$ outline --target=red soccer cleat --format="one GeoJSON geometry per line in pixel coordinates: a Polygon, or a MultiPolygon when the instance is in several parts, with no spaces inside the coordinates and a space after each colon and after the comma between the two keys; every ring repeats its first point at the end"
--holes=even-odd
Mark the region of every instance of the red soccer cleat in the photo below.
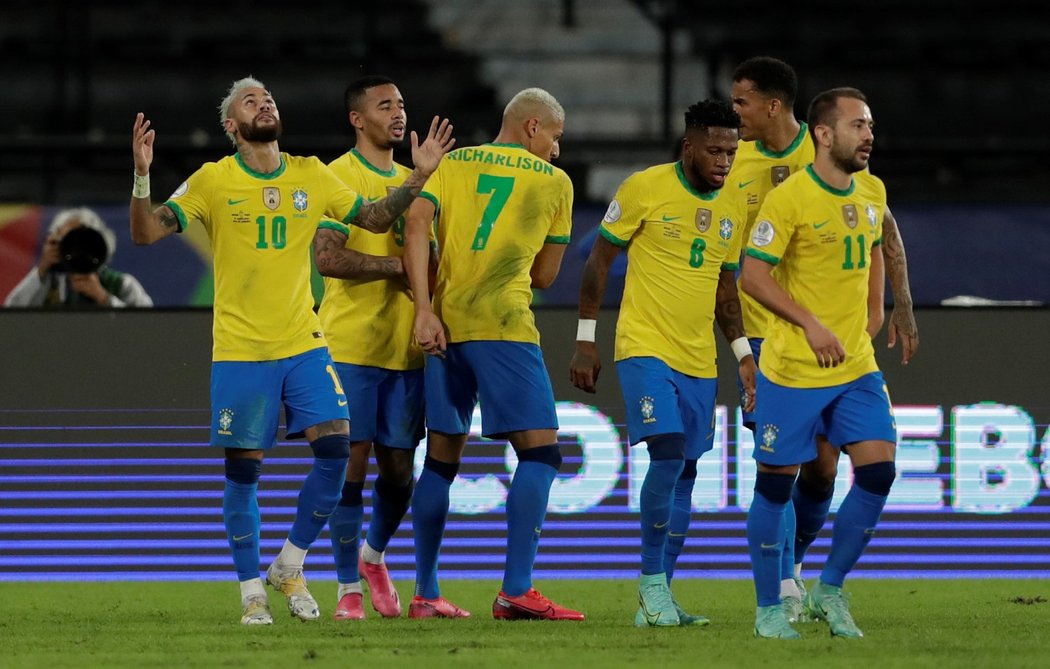
{"type": "Polygon", "coordinates": [[[402,610],[398,594],[390,578],[387,566],[383,563],[376,564],[367,562],[359,557],[359,573],[368,586],[370,598],[373,608],[383,617],[391,618],[400,617],[402,610]]]}
{"type": "Polygon", "coordinates": [[[363,598],[361,593],[347,593],[341,597],[333,614],[333,619],[337,621],[348,620],[363,620],[365,617],[362,601],[363,598]]]}
{"type": "Polygon", "coordinates": [[[508,596],[501,590],[493,604],[492,612],[495,619],[514,620],[527,619],[581,621],[585,619],[584,613],[559,606],[547,598],[534,588],[530,588],[527,592],[522,595],[514,597],[508,596]]]}
{"type": "Polygon", "coordinates": [[[444,598],[426,599],[418,595],[413,597],[409,609],[408,617],[413,619],[422,618],[470,618],[471,613],[453,604],[444,598]]]}

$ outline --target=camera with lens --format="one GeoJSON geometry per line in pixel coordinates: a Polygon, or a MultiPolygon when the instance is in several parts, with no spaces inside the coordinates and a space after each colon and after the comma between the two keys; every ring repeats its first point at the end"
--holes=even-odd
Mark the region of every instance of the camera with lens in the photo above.
{"type": "Polygon", "coordinates": [[[108,248],[106,242],[101,233],[92,228],[82,225],[69,231],[59,242],[59,262],[54,269],[61,272],[85,274],[97,272],[108,259],[108,248]]]}

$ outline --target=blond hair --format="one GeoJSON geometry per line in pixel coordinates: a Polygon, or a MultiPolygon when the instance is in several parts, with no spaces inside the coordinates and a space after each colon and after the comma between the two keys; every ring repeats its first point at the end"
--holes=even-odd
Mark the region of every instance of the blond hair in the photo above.
{"type": "Polygon", "coordinates": [[[230,108],[241,92],[248,88],[261,88],[267,91],[267,87],[263,83],[249,75],[249,76],[233,82],[226,95],[220,103],[219,107],[220,119],[220,124],[233,145],[236,146],[236,139],[232,132],[225,131],[225,120],[230,118],[230,108]]]}

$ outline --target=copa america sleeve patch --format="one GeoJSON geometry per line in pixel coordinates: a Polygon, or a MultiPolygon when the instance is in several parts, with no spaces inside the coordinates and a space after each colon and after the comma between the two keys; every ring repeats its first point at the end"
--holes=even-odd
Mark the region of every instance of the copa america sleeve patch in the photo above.
{"type": "Polygon", "coordinates": [[[608,208],[603,218],[603,222],[610,223],[614,223],[619,220],[622,214],[621,208],[617,200],[613,199],[610,203],[608,208]]]}
{"type": "Polygon", "coordinates": [[[175,199],[185,194],[188,190],[188,183],[184,180],[172,194],[169,199],[175,199]]]}
{"type": "Polygon", "coordinates": [[[773,241],[775,234],[774,228],[770,221],[766,220],[761,220],[756,225],[752,234],[751,243],[757,247],[765,247],[773,241]]]}

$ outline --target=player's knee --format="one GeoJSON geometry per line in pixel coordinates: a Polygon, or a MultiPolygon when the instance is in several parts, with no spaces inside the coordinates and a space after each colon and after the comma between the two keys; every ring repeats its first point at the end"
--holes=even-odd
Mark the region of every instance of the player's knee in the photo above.
{"type": "Polygon", "coordinates": [[[403,487],[413,484],[415,449],[407,449],[393,448],[376,442],[375,447],[375,455],[380,477],[392,485],[403,487]]]}
{"type": "Polygon", "coordinates": [[[684,467],[679,479],[689,481],[695,481],[697,474],[697,459],[686,459],[684,462],[684,467]]]}
{"type": "Polygon", "coordinates": [[[759,471],[756,475],[755,484],[755,492],[774,504],[787,504],[790,500],[791,492],[794,484],[795,476],[790,475],[759,471]]]}
{"type": "Polygon", "coordinates": [[[820,477],[810,478],[803,472],[799,477],[795,486],[799,494],[816,503],[821,503],[832,497],[834,493],[834,478],[829,481],[820,477]]]}
{"type": "Polygon", "coordinates": [[[348,435],[340,434],[332,434],[316,439],[310,444],[316,459],[337,460],[341,459],[345,461],[349,460],[350,450],[350,441],[348,435]]]}
{"type": "Polygon", "coordinates": [[[261,474],[262,460],[248,458],[225,459],[225,478],[232,482],[243,485],[252,485],[258,483],[261,474]]]}
{"type": "Polygon", "coordinates": [[[862,466],[854,468],[854,483],[871,494],[884,497],[888,495],[896,475],[895,463],[886,461],[862,466]]]}
{"type": "Polygon", "coordinates": [[[424,461],[424,470],[428,470],[452,484],[460,468],[460,463],[449,463],[434,459],[428,455],[424,461]]]}
{"type": "Polygon", "coordinates": [[[650,456],[650,460],[683,460],[685,455],[685,435],[681,433],[670,433],[650,437],[646,439],[647,448],[650,456]]]}
{"type": "Polygon", "coordinates": [[[412,495],[413,487],[413,483],[411,477],[407,483],[399,484],[394,481],[388,481],[384,474],[380,474],[375,480],[374,487],[376,494],[388,502],[396,506],[407,505],[412,495]]]}
{"type": "Polygon", "coordinates": [[[535,462],[548,465],[552,467],[556,470],[560,469],[562,462],[562,457],[560,453],[560,447],[556,444],[549,445],[525,449],[518,452],[517,456],[520,462],[535,462]]]}

